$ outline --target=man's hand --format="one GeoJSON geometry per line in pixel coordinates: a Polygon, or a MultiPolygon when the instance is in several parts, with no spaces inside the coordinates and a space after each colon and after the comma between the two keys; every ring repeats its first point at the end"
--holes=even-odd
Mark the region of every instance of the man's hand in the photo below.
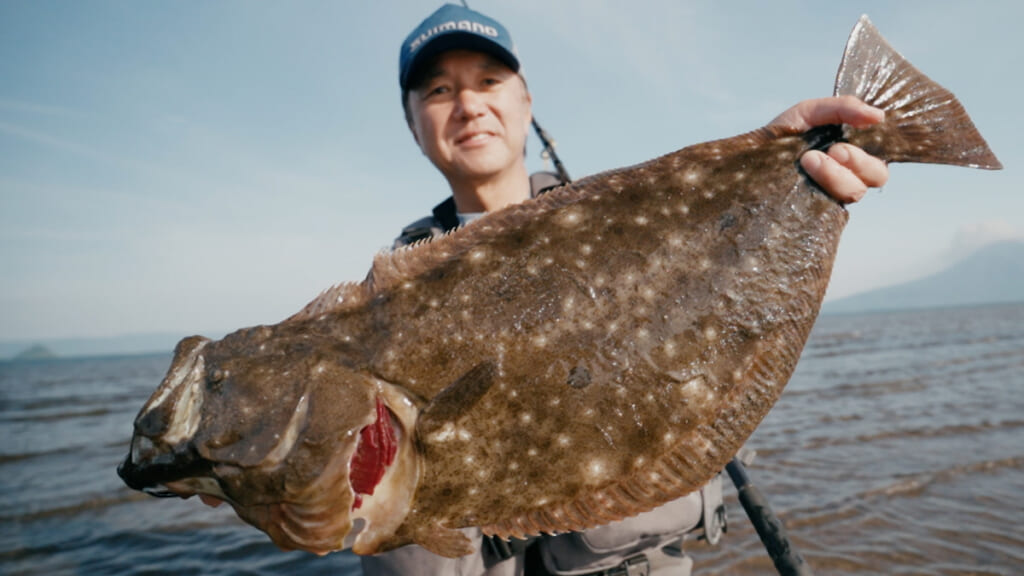
{"type": "MultiPolygon", "coordinates": [[[[844,203],[852,203],[861,199],[869,187],[882,187],[888,179],[888,168],[883,160],[869,155],[860,148],[844,143],[837,143],[829,148],[827,154],[816,150],[809,151],[800,158],[801,165],[810,177],[834,198],[844,203]]],[[[832,124],[849,124],[858,128],[876,124],[884,120],[884,111],[868,105],[853,96],[842,96],[807,100],[800,102],[777,117],[769,125],[781,126],[796,132],[803,132],[817,126],[832,124]]]]}

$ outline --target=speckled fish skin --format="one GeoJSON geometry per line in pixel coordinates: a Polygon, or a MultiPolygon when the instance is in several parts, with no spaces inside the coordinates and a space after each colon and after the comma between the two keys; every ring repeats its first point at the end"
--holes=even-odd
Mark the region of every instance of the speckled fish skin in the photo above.
{"type": "Polygon", "coordinates": [[[837,94],[852,94],[886,110],[886,122],[863,131],[834,125],[800,135],[776,127],[690,147],[631,168],[599,174],[493,214],[438,240],[378,256],[365,282],[334,287],[283,323],[236,332],[217,343],[194,338],[180,345],[170,373],[136,420],[136,435],[122,474],[133,487],[217,495],[284,547],[324,552],[348,545],[366,555],[414,542],[448,557],[468,553],[473,545],[455,529],[472,525],[505,537],[583,529],[646,511],[698,488],[725,465],[776,402],[791,374],[819,310],[847,212],[799,172],[797,159],[807,150],[846,140],[890,161],[936,162],[998,169],[999,165],[955,98],[912,68],[862,18],[851,37],[837,83],[837,94]],[[373,422],[375,398],[387,403],[400,440],[399,456],[375,494],[355,510],[346,472],[360,429],[373,422]],[[349,534],[354,517],[363,525],[356,538],[349,534]]]}

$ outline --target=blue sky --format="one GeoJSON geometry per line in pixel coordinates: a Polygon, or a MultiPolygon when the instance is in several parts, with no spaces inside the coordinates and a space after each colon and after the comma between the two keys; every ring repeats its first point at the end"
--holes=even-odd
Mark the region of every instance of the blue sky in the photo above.
{"type": "MultiPolygon", "coordinates": [[[[401,226],[424,214],[448,193],[444,182],[416,149],[402,118],[397,85],[398,43],[440,2],[260,1],[131,2],[35,0],[0,4],[0,340],[119,335],[142,332],[215,332],[282,320],[333,283],[363,278],[374,253],[388,245],[401,226]]],[[[696,142],[730,136],[758,127],[800,99],[828,95],[847,35],[860,14],[866,12],[892,44],[927,74],[957,93],[1007,169],[999,173],[912,164],[893,166],[889,185],[854,207],[834,271],[831,298],[932,273],[985,241],[1024,237],[1020,108],[1023,4],[1015,2],[701,2],[519,1],[472,0],[469,5],[504,22],[518,43],[539,120],[556,137],[563,160],[574,177],[638,162],[696,142]]],[[[530,144],[530,168],[541,169],[536,141],[530,144]]]]}

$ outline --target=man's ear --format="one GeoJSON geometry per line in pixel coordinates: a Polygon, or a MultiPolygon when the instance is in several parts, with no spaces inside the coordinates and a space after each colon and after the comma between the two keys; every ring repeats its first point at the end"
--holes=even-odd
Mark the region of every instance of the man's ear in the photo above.
{"type": "Polygon", "coordinates": [[[526,124],[524,128],[527,133],[529,133],[531,127],[532,121],[532,94],[524,88],[526,101],[528,110],[526,116],[526,124]]]}
{"type": "Polygon", "coordinates": [[[403,109],[407,125],[418,147],[422,149],[415,128],[413,113],[410,107],[409,100],[411,96],[411,92],[403,93],[403,109]]]}
{"type": "Polygon", "coordinates": [[[419,141],[418,136],[411,121],[408,124],[409,129],[412,136],[418,147],[420,147],[422,152],[422,146],[421,146],[419,141]]]}

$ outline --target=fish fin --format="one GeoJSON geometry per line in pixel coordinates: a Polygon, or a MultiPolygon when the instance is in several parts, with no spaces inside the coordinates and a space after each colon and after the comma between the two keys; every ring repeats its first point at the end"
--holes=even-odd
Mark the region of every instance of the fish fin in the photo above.
{"type": "Polygon", "coordinates": [[[334,312],[343,308],[355,306],[365,302],[367,293],[365,284],[346,282],[330,287],[322,292],[298,312],[285,320],[284,322],[309,320],[314,319],[324,314],[334,312]]]}
{"type": "Polygon", "coordinates": [[[1002,166],[976,128],[962,105],[953,94],[923,74],[887,43],[866,16],[862,16],[851,33],[837,74],[834,95],[852,95],[886,112],[884,123],[853,132],[848,140],[873,155],[892,162],[913,162],[945,164],[999,170],[1002,166]]]}
{"type": "Polygon", "coordinates": [[[454,558],[467,555],[476,551],[473,540],[466,536],[462,531],[446,527],[437,522],[423,527],[417,531],[413,538],[414,542],[432,553],[445,557],[454,558]]]}
{"type": "Polygon", "coordinates": [[[482,398],[495,382],[498,370],[493,361],[485,361],[478,364],[464,374],[453,383],[442,390],[424,407],[417,420],[417,431],[421,436],[432,433],[440,428],[446,423],[455,420],[468,411],[482,398]]]}

